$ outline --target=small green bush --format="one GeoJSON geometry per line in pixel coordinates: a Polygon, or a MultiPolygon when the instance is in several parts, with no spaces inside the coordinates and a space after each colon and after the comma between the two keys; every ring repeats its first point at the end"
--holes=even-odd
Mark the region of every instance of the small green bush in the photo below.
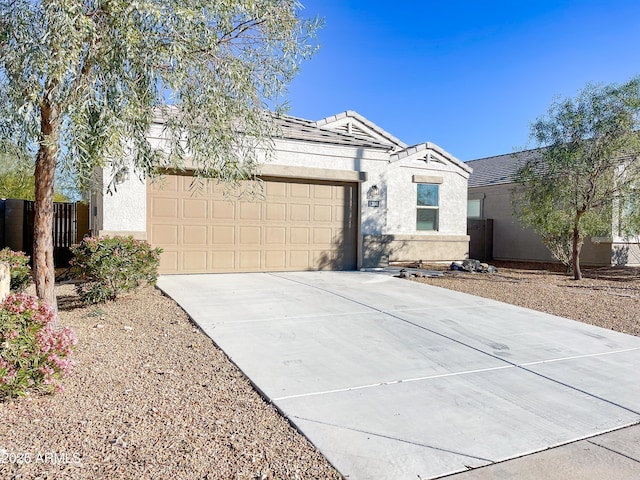
{"type": "Polygon", "coordinates": [[[31,258],[22,252],[13,251],[7,247],[0,251],[0,262],[5,262],[9,264],[11,280],[10,281],[10,290],[17,293],[24,291],[31,283],[31,270],[28,264],[30,259],[31,258]]]}
{"type": "Polygon", "coordinates": [[[70,373],[73,363],[70,358],[77,339],[72,329],[68,327],[61,329],[55,327],[54,311],[50,306],[34,297],[23,293],[9,295],[0,305],[0,399],[6,397],[24,396],[31,392],[40,393],[62,392],[63,387],[58,381],[70,373]]]}
{"type": "Polygon", "coordinates": [[[106,236],[102,237],[87,237],[79,244],[72,247],[73,258],[70,263],[81,282],[75,287],[84,304],[94,304],[116,299],[119,295],[132,290],[144,284],[156,284],[161,248],[152,248],[148,242],[137,240],[130,236],[126,237],[115,236],[113,237],[106,236]]]}

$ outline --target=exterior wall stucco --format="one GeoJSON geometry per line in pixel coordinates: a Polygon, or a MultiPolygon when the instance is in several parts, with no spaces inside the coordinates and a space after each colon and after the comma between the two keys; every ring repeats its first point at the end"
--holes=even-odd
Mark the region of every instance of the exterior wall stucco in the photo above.
{"type": "MultiPolygon", "coordinates": [[[[102,208],[97,230],[99,235],[132,235],[137,238],[146,239],[146,183],[132,172],[129,179],[118,185],[116,191],[112,194],[101,192],[98,204],[102,208]]],[[[108,169],[103,169],[103,184],[107,185],[112,176],[112,171],[108,169]]]]}
{"type": "MultiPolygon", "coordinates": [[[[523,228],[513,214],[512,209],[512,194],[513,184],[504,184],[500,185],[469,188],[469,200],[480,199],[482,204],[481,209],[482,219],[493,219],[493,257],[497,260],[532,261],[539,262],[557,262],[545,246],[538,234],[530,228],[523,228]]],[[[627,264],[640,264],[640,251],[637,244],[622,242],[612,242],[609,238],[598,242],[587,237],[582,248],[580,260],[583,265],[606,265],[615,264],[626,258],[627,264]]]]}
{"type": "MultiPolygon", "coordinates": [[[[268,176],[269,167],[291,167],[292,175],[304,178],[300,173],[306,168],[310,173],[309,178],[315,178],[319,169],[325,169],[335,180],[344,177],[344,181],[360,181],[360,207],[359,266],[364,265],[368,247],[375,245],[388,245],[392,250],[382,257],[393,260],[397,259],[450,260],[464,258],[468,250],[468,238],[466,234],[466,213],[468,172],[453,164],[432,162],[428,165],[414,155],[390,163],[390,151],[380,148],[370,148],[316,143],[297,140],[276,140],[274,159],[265,165],[265,172],[268,176]],[[414,180],[414,175],[441,177],[439,205],[439,232],[416,231],[417,184],[414,180]],[[362,172],[367,175],[343,175],[339,172],[362,172]],[[371,199],[370,193],[373,186],[377,187],[378,195],[371,199]],[[369,199],[379,202],[379,206],[369,206],[369,199]]],[[[93,201],[100,211],[95,220],[100,234],[132,234],[139,238],[146,238],[146,186],[132,171],[130,180],[117,186],[117,191],[113,195],[105,194],[93,201]]],[[[158,148],[163,147],[160,132],[157,127],[151,142],[158,148]]],[[[104,184],[108,183],[111,173],[107,169],[103,173],[104,184]]]]}
{"type": "Polygon", "coordinates": [[[424,162],[417,162],[402,165],[390,170],[388,175],[389,179],[388,220],[387,228],[384,233],[389,234],[441,235],[466,235],[466,220],[467,198],[462,192],[466,192],[468,179],[453,169],[424,167],[424,162]],[[439,231],[420,231],[416,228],[417,194],[417,184],[413,180],[414,175],[427,175],[442,177],[442,181],[439,185],[439,231]]]}

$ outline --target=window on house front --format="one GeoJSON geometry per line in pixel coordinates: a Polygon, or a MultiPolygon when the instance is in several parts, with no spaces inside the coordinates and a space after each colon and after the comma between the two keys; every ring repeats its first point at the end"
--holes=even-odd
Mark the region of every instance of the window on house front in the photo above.
{"type": "Polygon", "coordinates": [[[467,218],[474,219],[481,219],[481,199],[469,199],[467,205],[467,218]]]}
{"type": "Polygon", "coordinates": [[[439,215],[439,184],[417,184],[417,230],[434,231],[438,231],[439,215]]]}

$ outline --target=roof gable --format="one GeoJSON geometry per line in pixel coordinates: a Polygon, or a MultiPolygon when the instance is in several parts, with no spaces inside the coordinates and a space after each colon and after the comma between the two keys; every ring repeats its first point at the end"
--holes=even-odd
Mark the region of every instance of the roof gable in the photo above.
{"type": "Polygon", "coordinates": [[[320,120],[314,123],[320,128],[339,132],[348,135],[352,135],[377,141],[393,147],[397,149],[407,148],[406,144],[374,123],[354,111],[349,110],[320,120]]]}
{"type": "Polygon", "coordinates": [[[445,166],[452,166],[469,174],[473,170],[470,166],[462,162],[451,154],[432,142],[426,142],[421,144],[415,145],[393,153],[390,156],[390,162],[397,162],[403,160],[410,160],[417,159],[424,160],[426,165],[435,166],[439,164],[445,166]]]}
{"type": "Polygon", "coordinates": [[[314,121],[284,115],[276,117],[281,137],[285,139],[306,141],[329,144],[372,148],[376,149],[389,150],[389,144],[377,140],[368,136],[353,134],[348,134],[338,131],[323,129],[319,128],[314,121]]]}

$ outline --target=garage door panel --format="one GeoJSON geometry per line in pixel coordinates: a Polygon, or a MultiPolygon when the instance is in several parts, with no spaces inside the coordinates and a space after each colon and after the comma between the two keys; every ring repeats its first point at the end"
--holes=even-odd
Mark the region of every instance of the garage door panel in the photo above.
{"type": "Polygon", "coordinates": [[[239,245],[261,245],[261,227],[257,226],[246,226],[244,227],[239,227],[239,245]]]}
{"type": "Polygon", "coordinates": [[[216,220],[235,220],[235,205],[227,200],[212,200],[213,209],[213,213],[212,217],[216,220]]]}
{"type": "Polygon", "coordinates": [[[209,203],[207,199],[182,199],[182,214],[183,218],[188,219],[199,219],[204,220],[208,218],[208,205],[209,203]]]}
{"type": "Polygon", "coordinates": [[[316,266],[320,269],[325,270],[329,270],[338,269],[334,267],[335,260],[335,256],[333,252],[328,250],[316,250],[311,253],[311,263],[316,266]]]}
{"type": "Polygon", "coordinates": [[[179,271],[178,251],[172,250],[167,250],[165,249],[161,256],[159,270],[162,272],[170,272],[175,273],[179,271]]]}
{"type": "Polygon", "coordinates": [[[316,199],[325,199],[329,200],[333,198],[333,191],[334,187],[330,185],[314,185],[314,189],[313,196],[316,199]]]}
{"type": "Polygon", "coordinates": [[[257,221],[261,220],[262,207],[262,203],[256,202],[246,202],[242,201],[244,202],[240,202],[240,220],[250,220],[257,221]]]}
{"type": "Polygon", "coordinates": [[[182,251],[182,269],[186,272],[200,272],[208,267],[207,262],[207,250],[203,250],[199,251],[182,251]]]}
{"type": "Polygon", "coordinates": [[[213,242],[212,241],[213,246],[231,246],[235,245],[235,226],[213,226],[212,228],[213,232],[212,236],[213,242]]]}
{"type": "Polygon", "coordinates": [[[333,209],[331,205],[314,205],[313,210],[313,221],[316,222],[328,222],[326,223],[332,222],[333,217],[332,212],[333,209]]]}
{"type": "Polygon", "coordinates": [[[294,227],[290,229],[290,243],[293,245],[308,245],[310,237],[309,232],[309,227],[294,227]]]}
{"type": "Polygon", "coordinates": [[[221,251],[212,251],[212,267],[214,271],[236,271],[235,262],[236,258],[235,251],[221,251]]]}
{"type": "Polygon", "coordinates": [[[279,197],[284,199],[287,195],[287,183],[281,182],[265,182],[264,187],[266,199],[279,197]]]}
{"type": "Polygon", "coordinates": [[[290,196],[293,198],[302,198],[306,199],[310,198],[311,192],[311,185],[306,184],[290,183],[290,196]]]}
{"type": "Polygon", "coordinates": [[[179,200],[176,198],[154,198],[151,204],[151,214],[156,218],[176,218],[179,214],[179,200]]]}
{"type": "Polygon", "coordinates": [[[277,250],[275,251],[265,251],[265,265],[266,269],[271,270],[282,270],[287,268],[286,259],[286,250],[277,250]]]}
{"type": "Polygon", "coordinates": [[[345,200],[350,198],[351,196],[351,191],[350,193],[351,188],[347,186],[334,186],[333,189],[333,198],[337,200],[345,200]]]}
{"type": "Polygon", "coordinates": [[[261,251],[239,251],[239,265],[240,269],[247,271],[257,271],[261,270],[261,251]]]}
{"type": "Polygon", "coordinates": [[[289,251],[289,266],[294,269],[308,269],[310,266],[310,252],[306,250],[302,251],[289,251]]]}
{"type": "Polygon", "coordinates": [[[207,188],[196,191],[190,189],[191,177],[169,176],[165,177],[169,190],[150,185],[148,189],[148,222],[147,229],[151,243],[163,249],[160,273],[194,273],[248,271],[275,271],[319,269],[353,269],[356,265],[356,185],[296,180],[263,179],[264,194],[252,199],[237,199],[225,197],[221,187],[206,181],[207,188]]]}
{"type": "Polygon", "coordinates": [[[168,245],[166,246],[178,245],[178,225],[157,224],[153,225],[151,229],[150,242],[155,245],[168,245]]]}
{"type": "Polygon", "coordinates": [[[345,212],[343,207],[333,207],[333,216],[334,220],[338,222],[342,222],[345,221],[345,212]]]}
{"type": "Polygon", "coordinates": [[[186,193],[190,196],[197,197],[195,196],[212,193],[216,182],[204,179],[199,179],[189,176],[180,176],[181,181],[178,182],[179,186],[179,191],[186,193]]]}
{"type": "Polygon", "coordinates": [[[265,227],[265,245],[282,245],[286,244],[286,227],[282,226],[283,227],[265,227]]]}
{"type": "Polygon", "coordinates": [[[182,242],[186,245],[190,245],[207,246],[209,242],[208,241],[208,229],[207,225],[185,225],[182,229],[182,242]]]}
{"type": "Polygon", "coordinates": [[[333,233],[331,228],[313,228],[313,243],[316,245],[321,245],[330,246],[333,241],[333,233]]]}
{"type": "Polygon", "coordinates": [[[166,193],[173,192],[179,192],[179,187],[180,177],[176,176],[166,176],[150,182],[149,183],[150,189],[155,192],[162,192],[166,193]]]}
{"type": "Polygon", "coordinates": [[[285,203],[267,203],[266,208],[266,220],[269,221],[283,222],[286,221],[286,213],[287,209],[285,203]]]}
{"type": "Polygon", "coordinates": [[[289,220],[296,222],[310,222],[310,206],[307,204],[290,204],[290,215],[289,220]]]}

